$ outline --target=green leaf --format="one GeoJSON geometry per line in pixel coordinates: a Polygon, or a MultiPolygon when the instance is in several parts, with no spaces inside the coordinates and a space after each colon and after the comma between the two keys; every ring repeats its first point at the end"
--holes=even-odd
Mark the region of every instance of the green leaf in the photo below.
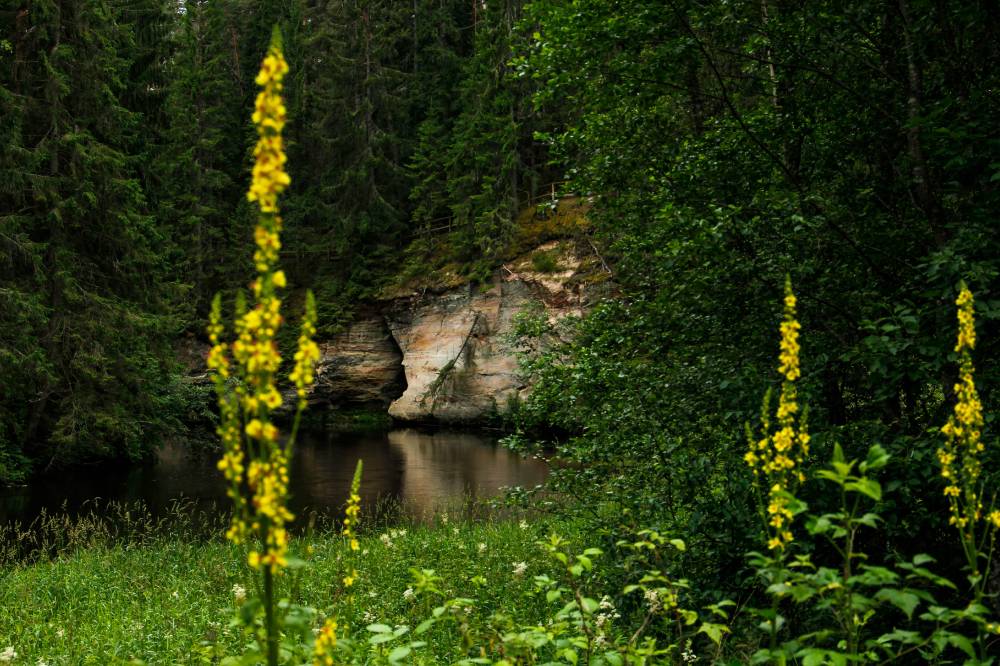
{"type": "Polygon", "coordinates": [[[411,646],[398,646],[391,651],[388,656],[389,663],[397,663],[411,654],[412,650],[411,646]]]}
{"type": "Polygon", "coordinates": [[[963,635],[952,632],[941,632],[946,634],[948,643],[954,647],[962,651],[971,658],[975,659],[975,650],[970,639],[963,635]]]}
{"type": "Polygon", "coordinates": [[[873,528],[877,528],[877,522],[881,520],[880,516],[876,514],[872,513],[867,513],[858,518],[854,519],[856,523],[864,525],[873,528]]]}
{"type": "Polygon", "coordinates": [[[705,622],[699,627],[698,632],[706,634],[717,646],[721,644],[722,638],[724,634],[729,633],[729,628],[725,625],[705,622]]]}
{"type": "Polygon", "coordinates": [[[874,480],[866,477],[861,477],[855,481],[851,481],[844,484],[845,490],[861,493],[876,501],[880,501],[882,497],[882,492],[880,484],[874,480]]]}
{"type": "Polygon", "coordinates": [[[845,458],[843,450],[839,442],[834,442],[833,463],[845,463],[845,458]]]}
{"type": "Polygon", "coordinates": [[[875,593],[875,599],[881,601],[886,601],[899,608],[906,614],[908,619],[912,619],[913,613],[919,603],[919,599],[915,594],[905,591],[889,588],[884,588],[875,593]]]}
{"type": "Polygon", "coordinates": [[[308,562],[300,558],[292,557],[287,557],[287,567],[292,570],[302,569],[308,566],[308,562]]]}
{"type": "Polygon", "coordinates": [[[244,602],[239,609],[239,616],[242,623],[248,626],[252,624],[255,618],[262,607],[262,603],[260,599],[255,597],[244,602]]]}
{"type": "Polygon", "coordinates": [[[883,447],[875,443],[869,450],[865,461],[861,464],[860,468],[863,473],[866,472],[880,469],[886,466],[890,457],[883,447]]]}

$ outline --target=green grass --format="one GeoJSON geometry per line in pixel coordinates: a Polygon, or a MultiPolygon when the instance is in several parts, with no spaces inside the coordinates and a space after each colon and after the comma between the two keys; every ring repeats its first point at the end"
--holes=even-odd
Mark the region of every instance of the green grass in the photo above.
{"type": "MultiPolygon", "coordinates": [[[[22,664],[121,664],[139,660],[148,664],[213,663],[223,654],[240,654],[246,639],[231,622],[238,610],[232,588],[240,584],[252,594],[252,579],[241,550],[220,540],[190,541],[166,535],[145,539],[140,544],[89,545],[34,564],[6,564],[0,571],[0,650],[13,645],[22,664]]],[[[310,545],[309,565],[298,573],[292,600],[336,616],[340,625],[361,633],[373,621],[413,627],[428,616],[432,600],[403,597],[411,582],[410,568],[433,569],[445,579],[441,586],[445,597],[468,596],[477,600],[470,612],[485,617],[499,610],[524,618],[545,616],[538,597],[528,594],[533,576],[549,566],[534,541],[548,533],[550,526],[537,521],[527,525],[510,519],[425,526],[412,525],[386,545],[377,534],[363,535],[356,563],[360,574],[352,600],[343,594],[340,581],[348,566],[349,553],[341,537],[329,533],[295,541],[293,548],[302,558],[310,545]],[[513,572],[515,562],[528,562],[528,571],[520,577],[513,572]]],[[[454,638],[432,634],[426,652],[448,655],[454,638]]],[[[283,576],[284,594],[289,594],[295,576],[283,576]]]]}

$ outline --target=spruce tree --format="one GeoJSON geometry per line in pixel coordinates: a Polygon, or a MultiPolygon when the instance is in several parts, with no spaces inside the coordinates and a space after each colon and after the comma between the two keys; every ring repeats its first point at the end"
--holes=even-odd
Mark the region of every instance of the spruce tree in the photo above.
{"type": "Polygon", "coordinates": [[[399,247],[405,222],[408,182],[404,166],[409,150],[407,102],[412,75],[405,68],[411,42],[409,8],[387,0],[333,0],[317,3],[305,14],[308,30],[304,36],[304,79],[301,84],[299,128],[301,139],[292,158],[296,194],[289,199],[287,210],[289,252],[301,268],[304,257],[326,256],[341,279],[357,284],[370,284],[373,265],[399,247]]]}
{"type": "Polygon", "coordinates": [[[0,78],[0,103],[4,106],[0,168],[8,177],[0,197],[0,229],[11,251],[3,253],[0,344],[5,379],[0,394],[0,474],[9,480],[26,472],[26,456],[48,464],[96,456],[141,457],[169,426],[171,374],[166,336],[171,322],[161,315],[163,264],[156,251],[163,241],[149,212],[135,164],[141,116],[121,103],[136,42],[120,6],[101,1],[82,3],[59,0],[41,0],[19,5],[0,78]]]}

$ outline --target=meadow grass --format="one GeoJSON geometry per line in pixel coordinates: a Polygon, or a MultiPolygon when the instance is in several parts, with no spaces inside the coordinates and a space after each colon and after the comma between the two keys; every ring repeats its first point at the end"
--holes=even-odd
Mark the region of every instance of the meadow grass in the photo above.
{"type": "MultiPolygon", "coordinates": [[[[253,597],[252,577],[242,550],[220,539],[185,539],[164,534],[135,541],[88,544],[57,555],[50,560],[4,564],[0,572],[0,650],[12,645],[22,664],[174,664],[215,663],[222,655],[242,653],[247,639],[233,620],[239,608],[233,586],[241,586],[253,597]]],[[[412,584],[411,569],[433,569],[442,577],[439,585],[445,597],[472,597],[476,600],[465,612],[485,618],[496,612],[542,620],[546,610],[536,595],[531,595],[532,577],[550,566],[535,542],[553,527],[543,522],[500,518],[458,522],[439,519],[432,524],[414,524],[361,535],[361,550],[355,554],[359,577],[353,588],[353,599],[343,595],[341,582],[350,554],[342,537],[330,530],[292,540],[292,554],[308,560],[308,566],[282,577],[282,594],[336,619],[356,636],[367,637],[364,627],[374,622],[415,627],[437,603],[425,596],[405,592],[412,584]],[[527,563],[527,572],[515,573],[516,563],[527,563]]],[[[422,638],[430,643],[422,652],[435,664],[434,654],[453,655],[454,637],[432,632],[422,638]]]]}

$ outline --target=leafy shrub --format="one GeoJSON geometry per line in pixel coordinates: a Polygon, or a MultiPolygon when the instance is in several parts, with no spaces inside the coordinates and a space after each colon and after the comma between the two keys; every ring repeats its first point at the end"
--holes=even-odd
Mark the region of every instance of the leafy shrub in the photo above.
{"type": "Polygon", "coordinates": [[[530,260],[533,271],[541,273],[553,273],[559,271],[558,254],[552,251],[540,251],[535,252],[531,255],[530,260]]]}

